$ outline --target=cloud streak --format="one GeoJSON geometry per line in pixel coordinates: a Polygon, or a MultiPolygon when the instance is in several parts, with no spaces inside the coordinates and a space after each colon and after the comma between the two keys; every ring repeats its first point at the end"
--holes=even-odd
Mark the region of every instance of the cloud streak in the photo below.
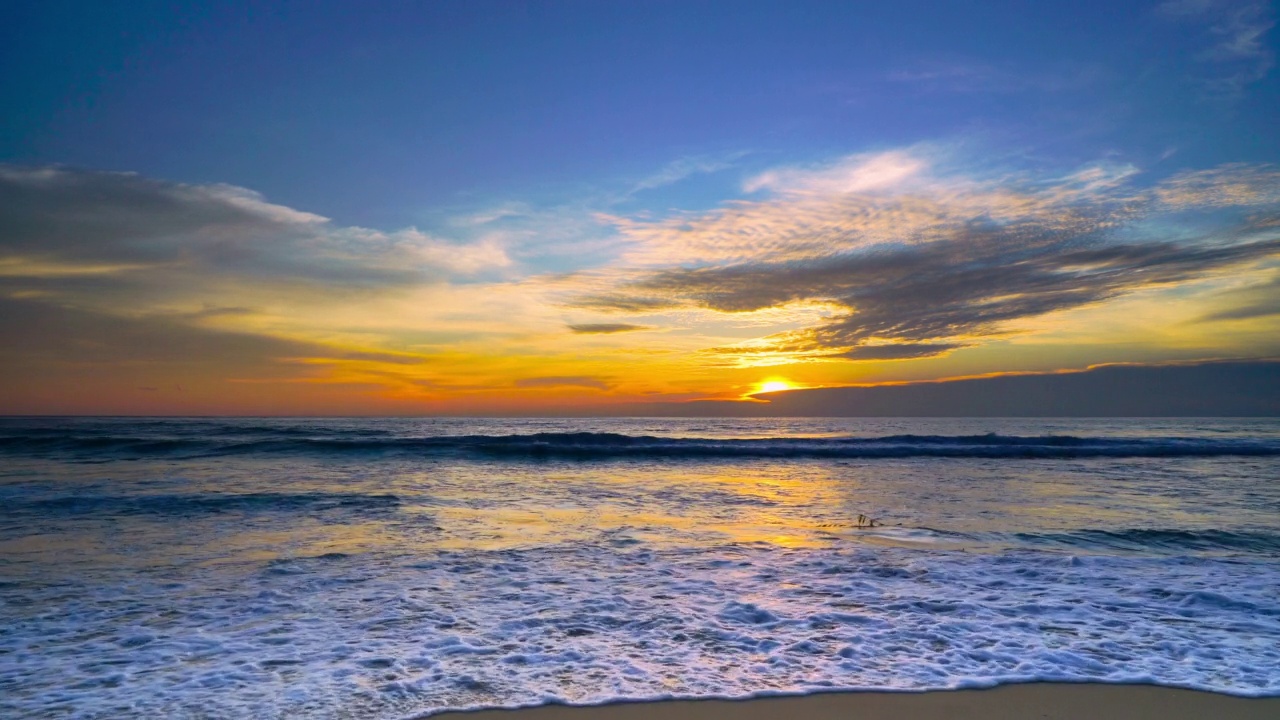
{"type": "Polygon", "coordinates": [[[567,326],[574,334],[612,334],[641,331],[652,329],[651,326],[623,323],[585,323],[583,324],[571,324],[567,326]]]}
{"type": "Polygon", "coordinates": [[[1223,293],[1218,298],[1228,302],[1228,307],[1206,314],[1199,319],[1203,322],[1211,322],[1237,320],[1244,320],[1274,316],[1280,316],[1280,275],[1275,275],[1270,281],[1223,293]]]}
{"type": "Polygon", "coordinates": [[[716,173],[731,167],[745,153],[735,153],[721,157],[701,156],[685,157],[669,163],[658,171],[636,182],[631,189],[630,194],[673,185],[696,175],[716,173]]]}
{"type": "Polygon", "coordinates": [[[517,388],[544,388],[577,387],[601,390],[607,390],[612,386],[602,379],[589,376],[549,376],[518,379],[514,384],[517,388]]]}
{"type": "Polygon", "coordinates": [[[1206,74],[1201,81],[1210,93],[1232,98],[1240,97],[1246,86],[1264,79],[1275,65],[1275,54],[1264,39],[1275,24],[1269,4],[1263,0],[1172,0],[1159,6],[1160,14],[1173,21],[1204,27],[1203,50],[1196,56],[1206,74]]]}

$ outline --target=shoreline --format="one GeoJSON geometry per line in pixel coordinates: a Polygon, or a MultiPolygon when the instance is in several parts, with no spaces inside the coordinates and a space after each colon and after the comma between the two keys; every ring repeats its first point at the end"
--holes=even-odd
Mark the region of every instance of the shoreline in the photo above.
{"type": "Polygon", "coordinates": [[[452,710],[409,716],[418,720],[645,720],[659,715],[666,720],[709,720],[731,717],[735,720],[769,720],[789,718],[812,720],[950,720],[954,719],[1013,720],[1268,720],[1280,717],[1280,697],[1251,698],[1206,691],[1147,684],[1074,683],[1036,682],[1001,685],[992,688],[918,691],[820,691],[804,695],[785,695],[735,699],[625,700],[598,705],[573,705],[553,704],[520,708],[452,710]]]}

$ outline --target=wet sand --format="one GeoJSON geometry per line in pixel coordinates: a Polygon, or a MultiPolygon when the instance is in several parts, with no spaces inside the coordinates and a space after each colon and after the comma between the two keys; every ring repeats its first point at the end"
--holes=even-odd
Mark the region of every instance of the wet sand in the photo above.
{"type": "Polygon", "coordinates": [[[646,720],[659,717],[665,720],[769,720],[794,718],[808,720],[1046,720],[1270,720],[1280,719],[1280,698],[1250,699],[1199,691],[1139,685],[1031,683],[984,690],[937,691],[918,693],[850,692],[744,700],[701,700],[622,703],[591,707],[547,706],[514,710],[489,710],[445,713],[431,717],[458,720],[646,720]]]}

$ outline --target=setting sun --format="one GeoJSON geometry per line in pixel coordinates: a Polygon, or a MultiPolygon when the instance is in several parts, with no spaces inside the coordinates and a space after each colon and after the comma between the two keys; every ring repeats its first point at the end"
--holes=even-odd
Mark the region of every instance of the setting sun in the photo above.
{"type": "Polygon", "coordinates": [[[768,380],[761,383],[755,394],[768,393],[790,390],[797,387],[790,382],[783,380],[768,380]]]}

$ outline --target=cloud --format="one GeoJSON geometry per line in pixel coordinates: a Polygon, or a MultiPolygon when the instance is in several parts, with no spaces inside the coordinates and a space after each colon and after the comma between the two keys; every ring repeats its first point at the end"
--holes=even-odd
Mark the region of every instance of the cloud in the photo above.
{"type": "Polygon", "coordinates": [[[916,65],[908,69],[901,69],[890,72],[885,77],[888,81],[898,83],[931,83],[939,81],[946,82],[950,88],[952,82],[959,81],[962,89],[968,87],[965,83],[976,80],[980,85],[985,85],[988,80],[998,73],[990,66],[985,64],[958,62],[941,63],[936,61],[916,65]]]}
{"type": "Polygon", "coordinates": [[[585,323],[583,324],[571,324],[567,326],[574,334],[611,334],[640,331],[652,329],[651,326],[623,323],[585,323]]]}
{"type": "Polygon", "coordinates": [[[1085,88],[1097,80],[1101,71],[1100,66],[1089,63],[1060,63],[1047,67],[1020,67],[1006,63],[997,65],[974,59],[953,56],[949,58],[924,60],[902,66],[878,77],[881,82],[888,83],[890,88],[908,89],[922,95],[982,93],[999,94],[1031,92],[1060,93],[1085,88]]]}
{"type": "Polygon", "coordinates": [[[106,375],[122,367],[181,365],[190,368],[215,366],[224,371],[252,373],[266,372],[270,366],[288,357],[334,354],[335,350],[318,344],[193,326],[176,317],[154,316],[121,316],[39,302],[0,298],[0,356],[8,368],[27,365],[42,368],[41,373],[67,367],[91,368],[106,375]]]}
{"type": "Polygon", "coordinates": [[[252,308],[240,306],[222,306],[206,305],[199,310],[179,314],[180,318],[194,320],[200,320],[214,318],[237,317],[250,316],[256,314],[257,311],[252,308]]]}
{"type": "MultiPolygon", "coordinates": [[[[272,398],[290,394],[296,406],[313,407],[300,388],[255,396],[247,388],[220,395],[213,386],[228,378],[276,383],[312,384],[321,377],[369,392],[398,390],[408,383],[372,374],[380,366],[410,378],[440,374],[440,368],[428,369],[419,347],[445,335],[529,332],[523,324],[539,319],[527,296],[517,297],[499,282],[518,269],[499,238],[482,237],[472,242],[451,242],[410,227],[395,232],[340,225],[320,216],[270,203],[254,192],[225,185],[188,185],[121,173],[64,168],[0,166],[0,301],[21,303],[23,322],[8,317],[0,327],[0,344],[9,348],[5,367],[17,374],[48,379],[41,393],[79,396],[58,373],[83,373],[87,363],[100,368],[99,390],[126,386],[113,380],[145,365],[170,374],[201,373],[209,381],[203,402],[215,406],[234,397],[248,408],[270,404],[272,398]]],[[[148,377],[131,377],[126,387],[161,386],[148,377]]],[[[313,403],[333,402],[344,391],[329,389],[313,403]]],[[[546,311],[546,328],[558,326],[557,314],[546,311]]]]}
{"type": "Polygon", "coordinates": [[[1219,294],[1217,299],[1225,301],[1226,307],[1207,314],[1199,318],[1203,322],[1242,320],[1280,315],[1280,273],[1267,282],[1233,290],[1219,294]]]}
{"type": "Polygon", "coordinates": [[[820,323],[716,350],[756,364],[769,352],[794,360],[818,358],[858,360],[901,359],[943,354],[990,337],[1016,331],[1018,321],[1101,302],[1144,289],[1177,285],[1280,255],[1280,197],[1274,168],[1236,165],[1178,175],[1152,188],[1134,188],[1135,167],[1099,164],[1056,177],[1004,177],[990,181],[935,173],[927,159],[896,152],[853,159],[807,172],[788,169],[765,175],[772,199],[737,204],[700,216],[623,227],[636,243],[632,270],[599,277],[599,286],[570,301],[572,305],[604,311],[639,312],[690,310],[724,314],[751,313],[806,304],[829,309],[820,323]],[[1170,212],[1199,212],[1210,226],[1200,236],[1168,239],[1162,217],[1170,212]]]}
{"type": "Polygon", "coordinates": [[[891,188],[923,172],[927,166],[923,158],[906,151],[891,151],[881,153],[851,156],[826,167],[816,168],[781,168],[762,173],[748,180],[744,185],[744,190],[750,193],[766,190],[791,195],[814,194],[852,193],[891,188]]]}
{"type": "Polygon", "coordinates": [[[1080,225],[1099,216],[1092,206],[1106,203],[1117,218],[1128,199],[1110,190],[1123,186],[1136,172],[1131,166],[1097,163],[1057,178],[1028,180],[1014,176],[980,180],[945,171],[950,162],[946,152],[930,147],[852,156],[826,165],[809,168],[788,167],[766,172],[747,182],[746,189],[768,189],[773,197],[731,203],[710,212],[680,215],[655,222],[614,217],[618,229],[631,242],[621,261],[629,266],[709,266],[764,259],[799,260],[887,244],[917,244],[982,219],[995,223],[1035,222],[1042,228],[1081,233],[1080,225]]]}
{"type": "Polygon", "coordinates": [[[1245,87],[1266,77],[1275,64],[1275,54],[1264,38],[1275,24],[1269,4],[1262,0],[1173,0],[1159,5],[1158,12],[1168,19],[1202,28],[1204,49],[1196,57],[1207,74],[1201,80],[1210,93],[1230,97],[1239,97],[1245,87]]]}
{"type": "Polygon", "coordinates": [[[668,164],[656,172],[636,182],[632,188],[630,194],[672,185],[695,175],[715,173],[730,168],[736,160],[742,157],[745,153],[740,152],[720,157],[702,155],[680,158],[668,164]]]}
{"type": "Polygon", "coordinates": [[[269,203],[253,191],[226,185],[190,185],[150,179],[134,174],[67,169],[0,166],[0,275],[38,277],[97,275],[146,282],[142,275],[159,270],[183,278],[182,286],[214,276],[261,277],[286,282],[321,282],[342,285],[401,285],[501,268],[511,264],[502,248],[490,242],[460,246],[440,241],[414,229],[390,233],[361,228],[337,226],[320,216],[269,203]]]}
{"type": "MultiPolygon", "coordinates": [[[[200,326],[185,316],[170,314],[131,315],[58,305],[47,301],[17,300],[0,296],[0,408],[0,413],[117,414],[332,414],[369,412],[370,402],[382,401],[384,413],[396,407],[388,392],[409,382],[410,360],[421,364],[425,358],[391,353],[367,352],[335,345],[251,332],[200,326]],[[374,373],[386,363],[400,363],[401,373],[380,377],[374,373]]],[[[414,410],[412,405],[395,411],[414,410]]]]}
{"type": "Polygon", "coordinates": [[[389,233],[359,228],[345,228],[334,233],[335,240],[354,241],[354,251],[345,258],[354,264],[365,262],[401,264],[406,268],[416,269],[428,278],[443,276],[470,276],[510,267],[514,264],[502,242],[494,236],[483,237],[472,243],[454,243],[440,240],[414,228],[389,233]]]}
{"type": "Polygon", "coordinates": [[[462,215],[453,216],[450,220],[451,224],[463,227],[477,227],[491,224],[509,218],[526,216],[532,212],[532,208],[525,203],[513,202],[507,202],[499,205],[462,215]]]}
{"type": "Polygon", "coordinates": [[[267,203],[249,191],[222,185],[192,186],[151,180],[131,173],[96,172],[57,168],[0,167],[0,248],[9,256],[35,255],[52,259],[69,257],[82,262],[107,260],[115,262],[160,263],[174,260],[176,255],[198,250],[210,255],[231,254],[240,236],[256,239],[262,233],[301,232],[327,222],[322,217],[267,203]]]}
{"type": "Polygon", "coordinates": [[[839,356],[855,360],[874,360],[907,359],[936,356],[965,346],[958,343],[891,343],[893,344],[869,345],[856,346],[839,356]]]}
{"type": "Polygon", "coordinates": [[[1158,200],[1173,209],[1196,209],[1275,205],[1280,203],[1280,170],[1272,166],[1263,166],[1234,163],[1207,170],[1187,171],[1167,179],[1153,193],[1158,200]]]}
{"type": "Polygon", "coordinates": [[[63,168],[0,166],[0,297],[36,299],[57,307],[82,309],[125,318],[157,317],[199,328],[237,329],[255,335],[319,341],[322,345],[378,346],[395,327],[420,327],[442,312],[429,305],[431,292],[503,278],[515,265],[500,241],[488,237],[472,242],[449,242],[412,228],[392,232],[338,225],[321,216],[270,203],[254,192],[226,185],[192,185],[156,180],[133,174],[63,168]],[[402,310],[415,295],[419,306],[402,310]]]}
{"type": "Polygon", "coordinates": [[[514,384],[517,388],[525,389],[532,388],[581,387],[603,390],[607,390],[612,386],[602,379],[589,376],[549,376],[518,379],[514,384]]]}
{"type": "Polygon", "coordinates": [[[1203,14],[1211,10],[1216,6],[1220,5],[1220,0],[1169,0],[1157,6],[1157,12],[1171,18],[1178,18],[1196,16],[1203,14]]]}
{"type": "MultiPolygon", "coordinates": [[[[726,365],[905,360],[957,353],[961,363],[989,339],[1024,330],[1032,319],[1148,289],[1223,277],[1233,268],[1275,259],[1280,241],[1280,174],[1269,166],[1237,165],[1183,172],[1151,186],[1132,165],[1104,161],[1053,173],[970,171],[945,148],[923,145],[762,172],[750,180],[755,194],[708,211],[601,219],[614,249],[592,257],[565,250],[565,266],[531,276],[527,249],[545,235],[526,227],[518,238],[514,216],[492,219],[467,242],[453,242],[413,228],[393,232],[352,227],[269,202],[244,189],[163,182],[131,174],[5,166],[0,173],[0,298],[4,312],[38,320],[0,325],[7,366],[60,387],[74,387],[57,373],[75,363],[80,383],[98,368],[136,399],[139,387],[161,387],[193,367],[211,378],[240,380],[237,399],[268,403],[277,391],[310,408],[305,390],[322,382],[334,403],[341,392],[430,401],[466,396],[515,405],[522,394],[543,399],[567,395],[538,389],[577,387],[600,402],[652,391],[674,394],[698,391],[726,365]],[[596,377],[610,359],[658,358],[672,372],[596,377]],[[614,337],[605,356],[598,336],[652,330],[659,326],[682,328],[635,343],[614,337]],[[252,382],[290,385],[255,396],[252,382]]],[[[1274,289],[1266,285],[1247,297],[1221,295],[1183,315],[1252,312],[1267,307],[1274,289]]],[[[204,402],[224,402],[211,381],[204,402]]],[[[806,372],[848,372],[811,366],[806,372]]]]}

